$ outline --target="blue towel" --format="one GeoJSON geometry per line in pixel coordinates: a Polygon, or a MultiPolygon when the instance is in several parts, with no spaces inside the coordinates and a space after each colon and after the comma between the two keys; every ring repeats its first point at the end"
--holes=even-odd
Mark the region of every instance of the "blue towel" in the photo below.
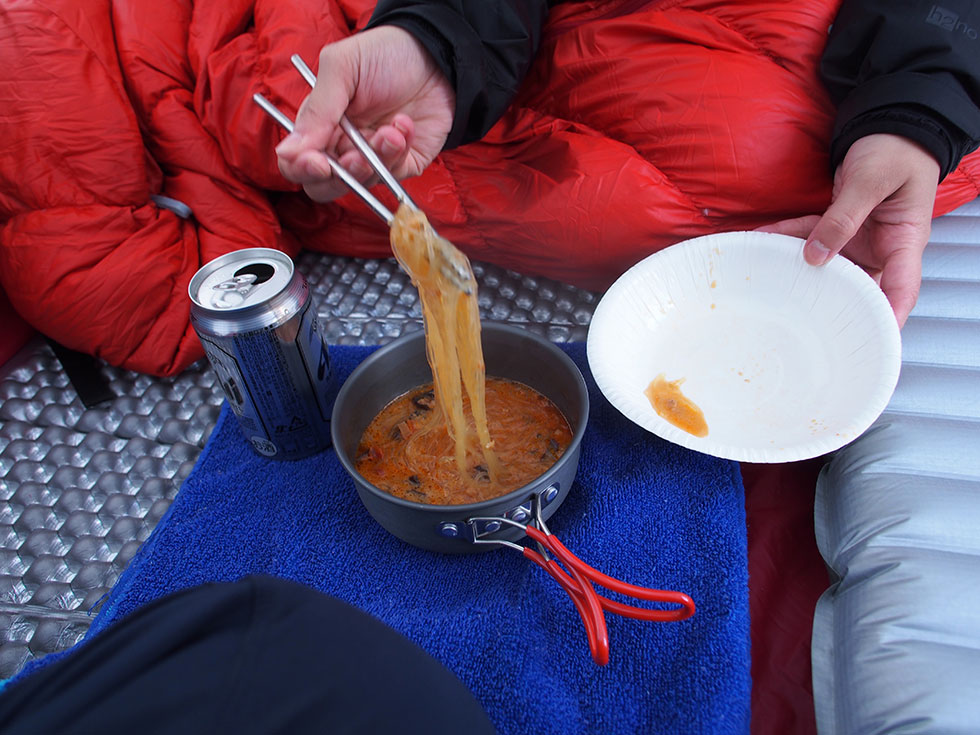
{"type": "MultiPolygon", "coordinates": [[[[548,524],[557,537],[586,561],[617,578],[646,586],[684,591],[695,599],[697,614],[684,622],[650,623],[608,615],[610,664],[599,668],[590,657],[581,622],[571,601],[549,576],[511,549],[473,555],[443,555],[417,549],[389,535],[370,518],[332,450],[305,460],[282,463],[260,458],[247,446],[227,405],[194,469],[169,510],[110,593],[85,640],[149,601],[188,586],[264,573],[293,579],[352,603],[402,632],[450,668],[478,696],[501,735],[532,733],[747,733],[749,728],[750,657],[744,493],[737,464],[696,453],[664,441],[635,426],[615,410],[594,386],[582,343],[565,346],[589,384],[591,411],[575,485],[548,524]]],[[[330,349],[339,378],[344,379],[372,348],[338,346],[330,349]]]]}

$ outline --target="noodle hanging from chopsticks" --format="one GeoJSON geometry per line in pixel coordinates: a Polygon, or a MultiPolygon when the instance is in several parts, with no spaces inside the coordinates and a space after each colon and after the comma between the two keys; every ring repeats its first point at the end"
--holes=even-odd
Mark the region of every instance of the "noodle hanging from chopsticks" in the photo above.
{"type": "Polygon", "coordinates": [[[468,258],[435,232],[423,213],[401,204],[391,225],[390,240],[395,257],[418,289],[422,308],[427,356],[432,373],[437,408],[443,412],[447,429],[454,442],[456,463],[461,476],[467,476],[467,458],[471,442],[464,414],[463,393],[465,389],[475,424],[480,453],[493,481],[499,476],[499,464],[495,455],[487,421],[485,394],[485,366],[482,349],[476,282],[468,258]],[[464,265],[471,287],[467,295],[443,272],[442,265],[448,257],[464,265]]]}

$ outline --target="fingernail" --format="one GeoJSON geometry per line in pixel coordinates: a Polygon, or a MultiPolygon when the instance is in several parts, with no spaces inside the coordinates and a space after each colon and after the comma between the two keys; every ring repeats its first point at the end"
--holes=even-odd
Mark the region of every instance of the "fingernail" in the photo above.
{"type": "Polygon", "coordinates": [[[332,176],[332,173],[329,167],[324,163],[318,159],[314,159],[308,163],[308,170],[312,175],[324,178],[328,178],[332,176]]]}
{"type": "Polygon", "coordinates": [[[806,246],[804,250],[805,259],[812,265],[823,265],[831,258],[832,254],[830,250],[819,241],[815,240],[811,240],[806,246]]]}
{"type": "Polygon", "coordinates": [[[395,154],[399,151],[399,146],[387,138],[383,138],[380,147],[382,155],[387,156],[391,156],[395,154]]]}
{"type": "Polygon", "coordinates": [[[407,137],[411,130],[411,121],[407,121],[396,117],[393,121],[392,125],[404,135],[407,137]]]}
{"type": "Polygon", "coordinates": [[[373,171],[368,164],[361,159],[358,159],[352,163],[347,167],[352,176],[363,182],[372,175],[373,171]]]}
{"type": "Polygon", "coordinates": [[[275,148],[277,154],[282,154],[298,147],[301,137],[298,133],[293,132],[286,136],[275,148]]]}

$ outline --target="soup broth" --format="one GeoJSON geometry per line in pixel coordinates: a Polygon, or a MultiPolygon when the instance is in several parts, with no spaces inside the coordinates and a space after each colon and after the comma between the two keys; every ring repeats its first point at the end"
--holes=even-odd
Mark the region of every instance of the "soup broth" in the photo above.
{"type": "Polygon", "coordinates": [[[667,381],[664,374],[659,374],[649,385],[644,392],[657,414],[676,427],[697,437],[706,437],[709,432],[704,415],[700,408],[682,393],[680,387],[684,380],[667,381]]]}
{"type": "MultiPolygon", "coordinates": [[[[432,384],[427,384],[400,396],[385,407],[365,430],[358,447],[355,462],[356,470],[373,485],[400,498],[417,502],[442,505],[471,503],[498,497],[531,482],[552,466],[565,452],[572,440],[572,432],[566,419],[550,399],[520,382],[491,377],[486,379],[485,392],[486,417],[493,429],[494,451],[498,464],[497,473],[490,472],[479,446],[467,449],[462,471],[456,459],[455,445],[435,397],[432,384]]],[[[471,432],[475,423],[468,398],[462,400],[464,424],[471,432]]]]}

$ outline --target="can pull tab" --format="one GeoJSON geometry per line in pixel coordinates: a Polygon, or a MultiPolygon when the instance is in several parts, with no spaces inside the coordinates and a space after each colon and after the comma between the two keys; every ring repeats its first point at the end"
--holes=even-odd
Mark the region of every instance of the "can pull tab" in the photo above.
{"type": "Polygon", "coordinates": [[[244,273],[233,277],[215,285],[211,301],[211,307],[216,309],[231,308],[241,305],[252,289],[256,286],[257,276],[251,273],[244,273]]]}

